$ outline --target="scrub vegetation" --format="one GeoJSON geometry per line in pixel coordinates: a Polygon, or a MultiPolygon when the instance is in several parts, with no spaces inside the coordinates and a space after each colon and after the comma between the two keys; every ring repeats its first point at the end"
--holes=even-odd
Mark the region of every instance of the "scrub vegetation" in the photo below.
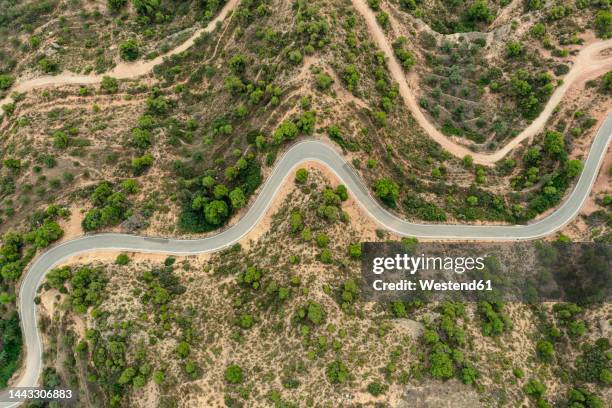
{"type": "MultiPolygon", "coordinates": [[[[115,66],[130,71],[175,48],[218,15],[225,1],[111,0],[104,2],[54,0],[0,1],[0,99],[10,95],[0,119],[0,384],[5,386],[22,361],[22,341],[15,309],[19,278],[34,254],[66,235],[111,231],[189,238],[220,230],[242,215],[281,155],[295,142],[311,137],[332,143],[354,167],[383,205],[408,220],[445,223],[525,223],[556,207],[579,177],[589,144],[612,99],[611,72],[577,86],[554,110],[543,130],[493,166],[479,166],[469,154],[462,158],[444,150],[422,130],[407,106],[364,19],[350,0],[241,0],[222,22],[196,38],[193,45],[138,77],[113,75],[115,66]],[[33,77],[65,78],[72,74],[101,76],[95,81],[14,91],[14,87],[33,77]]],[[[458,379],[476,394],[511,379],[522,387],[526,381],[505,377],[513,367],[483,379],[484,357],[473,358],[473,344],[459,344],[444,331],[482,320],[496,333],[507,309],[496,304],[478,305],[377,306],[368,319],[355,287],[361,237],[347,233],[351,220],[344,210],[349,192],[302,171],[295,175],[302,203],[279,215],[273,231],[253,248],[236,248],[212,259],[208,269],[200,263],[141,264],[122,257],[113,265],[78,265],[52,273],[47,287],[66,302],[66,316],[46,323],[53,346],[44,376],[45,385],[77,382],[87,389],[88,405],[141,402],[144,386],[161,387],[160,402],[185,379],[211,385],[226,405],[306,406],[322,395],[342,405],[339,390],[352,386],[364,401],[388,398],[409,380],[458,379]],[[403,310],[437,336],[431,343],[394,328],[388,317],[403,310]],[[136,303],[141,315],[131,316],[115,302],[116,279],[135,291],[126,295],[125,305],[136,303]],[[282,368],[270,374],[245,354],[251,347],[282,368]],[[279,245],[270,236],[301,248],[289,260],[267,248],[279,245]],[[71,315],[87,320],[88,338],[70,325],[71,315]],[[269,354],[249,331],[279,342],[269,354]],[[245,352],[236,361],[225,357],[228,344],[245,352]],[[340,271],[325,284],[317,280],[327,269],[340,271]],[[212,276],[206,293],[193,282],[212,276]],[[368,368],[364,352],[377,357],[368,368]],[[417,369],[401,365],[406,360],[418,362],[417,369]],[[369,348],[369,337],[385,339],[369,348]],[[219,276],[233,283],[218,287],[219,276]],[[194,293],[193,304],[184,302],[188,293],[194,293]],[[264,264],[249,261],[258,253],[264,264]],[[228,321],[221,310],[235,312],[228,321]]],[[[534,120],[565,77],[583,45],[612,35],[608,1],[514,2],[367,1],[425,114],[442,132],[479,153],[498,149],[534,120]]],[[[589,381],[563,378],[563,393],[572,404],[602,393],[592,385],[602,361],[606,345],[589,336],[589,349],[582,350],[589,381]]],[[[610,191],[598,191],[582,237],[610,243],[610,191]]],[[[538,333],[538,357],[550,372],[561,369],[554,340],[538,333]]],[[[528,388],[531,400],[542,405],[554,395],[534,382],[528,388]]],[[[550,382],[552,377],[533,365],[523,368],[534,381],[550,382]]],[[[525,397],[522,392],[507,397],[516,402],[525,397]]],[[[508,336],[505,322],[499,336],[508,336]]]]}
{"type": "MultiPolygon", "coordinates": [[[[270,228],[255,239],[210,256],[149,260],[137,254],[121,254],[129,261],[80,263],[57,267],[48,276],[39,300],[44,307],[42,328],[48,338],[45,381],[79,385],[81,401],[97,401],[98,406],[270,406],[283,407],[340,405],[347,399],[356,404],[375,403],[390,407],[413,402],[420,389],[428,390],[429,406],[438,406],[451,397],[455,406],[514,406],[528,399],[539,407],[588,401],[589,407],[601,407],[610,384],[608,355],[611,347],[598,322],[610,314],[609,304],[507,304],[495,299],[477,302],[365,302],[359,284],[361,241],[393,239],[384,235],[369,237],[375,228],[358,224],[356,207],[348,202],[343,186],[331,184],[318,170],[298,170],[295,185],[270,217],[270,228]],[[440,396],[432,387],[446,390],[440,396]]],[[[416,241],[409,239],[403,241],[409,249],[416,241]]]]}

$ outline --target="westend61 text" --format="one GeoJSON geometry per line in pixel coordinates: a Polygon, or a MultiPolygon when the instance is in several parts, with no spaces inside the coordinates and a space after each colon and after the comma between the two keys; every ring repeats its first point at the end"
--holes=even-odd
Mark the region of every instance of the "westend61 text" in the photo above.
{"type": "Polygon", "coordinates": [[[375,280],[372,285],[375,291],[414,291],[418,290],[427,291],[486,291],[491,291],[492,287],[491,280],[476,280],[465,282],[441,281],[419,279],[418,281],[403,280],[392,282],[386,282],[382,280],[375,280]]]}

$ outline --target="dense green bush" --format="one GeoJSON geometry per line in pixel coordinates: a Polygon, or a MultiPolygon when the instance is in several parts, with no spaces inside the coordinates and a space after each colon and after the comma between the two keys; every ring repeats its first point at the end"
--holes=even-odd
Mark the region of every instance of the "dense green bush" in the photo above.
{"type": "Polygon", "coordinates": [[[192,174],[181,175],[191,179],[180,193],[183,198],[183,209],[179,221],[179,227],[183,230],[191,232],[203,232],[213,230],[226,223],[230,216],[240,209],[246,206],[248,199],[261,183],[262,179],[260,165],[254,155],[248,155],[244,158],[239,159],[235,166],[230,166],[233,170],[229,178],[226,173],[227,185],[219,182],[211,175],[207,175],[198,179],[192,174]]]}
{"type": "Polygon", "coordinates": [[[115,225],[124,220],[127,216],[127,211],[130,205],[125,194],[119,191],[114,191],[113,187],[110,183],[103,181],[91,192],[90,199],[95,207],[87,212],[82,222],[82,226],[85,231],[91,231],[115,225]]]}
{"type": "Polygon", "coordinates": [[[604,338],[600,338],[593,344],[587,344],[582,347],[582,354],[576,360],[576,376],[583,381],[593,383],[600,383],[610,386],[612,383],[612,372],[609,367],[609,354],[610,344],[608,339],[604,338]]]}
{"type": "Polygon", "coordinates": [[[612,37],[612,13],[607,10],[600,10],[597,14],[594,21],[594,25],[596,30],[599,37],[606,39],[612,37]]]}
{"type": "Polygon", "coordinates": [[[554,358],[555,352],[554,347],[552,343],[546,340],[541,340],[537,343],[536,348],[537,354],[540,359],[546,362],[552,362],[554,358]]]}
{"type": "Polygon", "coordinates": [[[126,61],[134,61],[138,58],[140,53],[138,44],[135,39],[130,39],[123,42],[119,45],[119,50],[121,58],[126,61]]]}
{"type": "Polygon", "coordinates": [[[426,201],[415,194],[409,194],[403,202],[403,205],[408,214],[426,221],[447,221],[447,216],[443,209],[432,203],[426,201]]]}
{"type": "Polygon", "coordinates": [[[572,388],[568,394],[568,399],[567,403],[570,408],[604,408],[605,405],[601,398],[594,394],[589,392],[586,388],[572,388]]]}
{"type": "Polygon", "coordinates": [[[335,384],[340,384],[345,382],[349,380],[350,374],[347,367],[340,359],[336,359],[327,366],[326,371],[326,375],[330,383],[335,384]]]}
{"type": "Polygon", "coordinates": [[[399,197],[399,186],[392,180],[388,178],[384,178],[377,181],[375,185],[375,192],[376,196],[380,199],[386,204],[392,207],[395,207],[397,198],[399,197]]]}
{"type": "Polygon", "coordinates": [[[231,384],[238,384],[242,382],[244,378],[243,370],[242,369],[239,365],[234,364],[227,367],[225,373],[225,380],[231,384]]]}
{"type": "Polygon", "coordinates": [[[106,91],[108,93],[114,93],[118,91],[119,87],[119,83],[117,79],[109,76],[103,76],[100,86],[102,90],[106,91]]]}
{"type": "Polygon", "coordinates": [[[317,88],[322,91],[329,89],[333,83],[333,79],[328,75],[325,73],[320,73],[315,76],[315,83],[317,88]]]}
{"type": "Polygon", "coordinates": [[[10,88],[14,82],[14,78],[11,76],[7,74],[0,74],[0,90],[6,90],[10,88]]]}
{"type": "Polygon", "coordinates": [[[307,182],[308,178],[308,172],[305,168],[301,168],[297,170],[295,177],[295,182],[299,184],[304,184],[307,182]]]}
{"type": "Polygon", "coordinates": [[[409,70],[416,63],[416,59],[412,53],[404,48],[404,45],[407,41],[406,37],[400,36],[393,44],[394,53],[401,63],[404,69],[409,70]]]}
{"type": "Polygon", "coordinates": [[[506,331],[510,330],[512,326],[511,322],[508,317],[504,313],[504,304],[501,302],[493,302],[481,301],[478,305],[478,312],[482,321],[482,331],[485,336],[494,336],[499,335],[506,331]]]}
{"type": "Polygon", "coordinates": [[[19,317],[16,311],[13,311],[8,317],[0,318],[0,363],[0,388],[3,388],[7,386],[9,380],[18,367],[18,363],[20,358],[22,346],[22,341],[19,317]]]}
{"type": "Polygon", "coordinates": [[[128,255],[126,254],[119,254],[116,259],[115,262],[116,264],[121,265],[126,265],[129,263],[130,259],[128,255]]]}

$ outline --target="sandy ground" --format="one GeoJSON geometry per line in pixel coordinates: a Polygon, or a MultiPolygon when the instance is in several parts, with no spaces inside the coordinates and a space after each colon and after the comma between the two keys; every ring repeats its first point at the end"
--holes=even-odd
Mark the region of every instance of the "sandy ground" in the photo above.
{"type": "Polygon", "coordinates": [[[103,76],[109,76],[121,79],[133,78],[145,75],[151,72],[153,68],[163,62],[165,58],[181,53],[191,47],[202,33],[212,31],[216,28],[217,24],[223,21],[226,17],[238,4],[238,0],[229,0],[224,6],[214,19],[210,21],[208,25],[194,32],[192,36],[180,45],[172,50],[149,61],[141,61],[130,63],[126,62],[122,62],[116,65],[114,69],[103,75],[76,75],[65,72],[58,75],[41,77],[19,81],[14,85],[8,93],[8,96],[0,100],[0,106],[12,101],[10,94],[14,92],[22,93],[37,88],[64,85],[69,84],[88,85],[97,84],[102,81],[103,76]]]}
{"type": "Polygon", "coordinates": [[[556,89],[541,113],[533,122],[518,135],[499,150],[493,153],[476,153],[457,143],[439,131],[426,117],[419,107],[415,94],[411,89],[403,69],[395,57],[394,53],[382,29],[378,24],[374,13],[364,0],[352,0],[352,4],[365,20],[369,31],[378,46],[384,53],[387,58],[388,67],[394,80],[399,83],[399,91],[406,104],[419,124],[431,138],[440,144],[443,148],[459,158],[469,154],[473,157],[475,163],[490,166],[501,159],[509,152],[524,141],[530,139],[541,131],[555,108],[562,99],[571,86],[583,83],[590,79],[601,75],[612,68],[612,58],[598,55],[603,51],[612,46],[612,39],[595,43],[582,49],[569,73],[565,76],[563,84],[556,89]]]}
{"type": "Polygon", "coordinates": [[[74,205],[69,208],[70,214],[70,218],[67,220],[63,220],[60,224],[64,232],[64,233],[60,242],[64,242],[75,238],[83,235],[83,231],[81,225],[81,223],[84,217],[84,214],[81,210],[81,206],[74,205]]]}

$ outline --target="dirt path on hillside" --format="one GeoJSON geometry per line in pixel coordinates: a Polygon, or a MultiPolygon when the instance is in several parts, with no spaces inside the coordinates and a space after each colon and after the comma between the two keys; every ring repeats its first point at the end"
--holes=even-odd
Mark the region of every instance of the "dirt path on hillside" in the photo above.
{"type": "Polygon", "coordinates": [[[522,0],[512,0],[511,3],[502,8],[495,20],[491,23],[489,27],[489,31],[495,28],[507,23],[511,18],[514,11],[519,8],[522,4],[522,0]]]}
{"type": "MultiPolygon", "coordinates": [[[[443,134],[430,122],[422,111],[410,87],[406,76],[382,30],[378,24],[374,13],[368,6],[365,0],[352,0],[352,4],[365,20],[370,33],[379,47],[386,55],[389,69],[394,80],[398,83],[401,96],[419,124],[428,135],[450,153],[460,158],[471,154],[475,163],[490,166],[501,159],[509,152],[525,140],[529,139],[540,132],[555,108],[571,86],[583,83],[587,80],[601,75],[612,68],[612,55],[600,56],[599,54],[606,49],[612,47],[612,39],[591,44],[580,51],[571,70],[565,77],[562,84],[553,93],[541,114],[523,131],[499,150],[492,153],[476,153],[443,134]]],[[[212,31],[236,6],[239,0],[229,0],[216,17],[205,27],[198,30],[186,41],[169,52],[150,61],[141,61],[134,63],[121,63],[106,75],[122,79],[139,77],[148,73],[157,65],[163,62],[164,58],[184,51],[191,47],[202,33],[212,31]]],[[[98,84],[102,79],[102,75],[76,75],[65,73],[55,76],[46,76],[18,82],[10,91],[24,92],[41,87],[71,84],[98,84]]],[[[13,100],[8,96],[0,101],[0,106],[13,100]]]]}
{"type": "MultiPolygon", "coordinates": [[[[0,100],[0,106],[13,101],[9,94],[16,92],[23,93],[36,88],[66,85],[88,85],[97,84],[102,81],[103,76],[110,76],[119,79],[127,79],[143,76],[151,72],[155,66],[161,64],[167,57],[178,54],[188,49],[193,46],[197,38],[204,32],[211,32],[216,28],[217,24],[225,19],[229,12],[233,10],[237,5],[240,0],[229,0],[214,19],[210,21],[208,25],[194,32],[192,36],[180,45],[166,53],[148,61],[139,61],[131,63],[126,62],[122,62],[117,65],[110,71],[101,75],[77,75],[65,72],[58,75],[48,75],[22,81],[17,81],[6,97],[0,100]]],[[[2,117],[2,112],[0,112],[0,117],[2,117]]]]}
{"type": "Polygon", "coordinates": [[[440,144],[443,148],[459,158],[469,155],[473,157],[475,163],[490,166],[501,159],[509,152],[522,142],[532,137],[540,132],[557,105],[571,86],[583,83],[587,80],[601,75],[612,68],[612,57],[602,57],[598,54],[608,48],[612,47],[612,39],[592,44],[580,51],[571,70],[563,79],[563,84],[556,89],[540,115],[526,128],[517,136],[496,152],[490,153],[477,153],[457,143],[447,136],[441,133],[427,118],[421,110],[414,93],[410,88],[403,69],[397,60],[391,46],[387,40],[382,29],[378,24],[374,12],[370,9],[365,0],[352,0],[352,4],[365,20],[369,31],[378,46],[384,53],[387,59],[388,67],[394,80],[399,84],[399,91],[406,104],[419,124],[431,138],[440,144]]]}

